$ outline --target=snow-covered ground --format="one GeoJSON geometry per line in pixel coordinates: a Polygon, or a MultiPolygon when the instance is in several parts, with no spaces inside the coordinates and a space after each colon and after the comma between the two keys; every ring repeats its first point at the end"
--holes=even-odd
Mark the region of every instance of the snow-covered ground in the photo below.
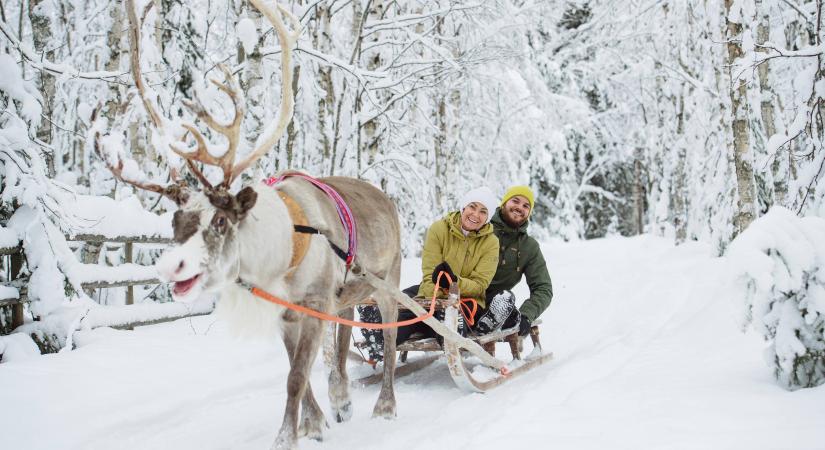
{"type": "MultiPolygon", "coordinates": [[[[619,238],[543,246],[554,281],[555,299],[543,317],[542,342],[557,355],[554,361],[487,394],[466,394],[455,387],[442,360],[418,373],[397,381],[398,419],[393,421],[373,420],[370,415],[379,387],[353,389],[354,418],[346,424],[331,423],[324,442],[301,440],[302,449],[503,449],[536,448],[571,449],[825,449],[825,387],[788,392],[777,385],[761,356],[764,345],[755,333],[741,334],[736,313],[737,294],[726,288],[724,261],[710,256],[710,249],[696,243],[675,247],[661,238],[643,237],[628,239],[619,238]]],[[[268,449],[282,421],[288,360],[280,342],[243,341],[230,337],[225,326],[211,315],[128,331],[101,329],[77,334],[75,351],[0,364],[0,447],[7,449],[268,449]]],[[[313,370],[312,381],[322,407],[328,406],[324,366],[319,358],[313,370]]],[[[404,283],[416,281],[418,261],[405,261],[404,283]]],[[[372,369],[362,365],[351,369],[351,376],[365,375],[372,369]]],[[[499,357],[506,354],[505,344],[500,344],[499,357]]]]}

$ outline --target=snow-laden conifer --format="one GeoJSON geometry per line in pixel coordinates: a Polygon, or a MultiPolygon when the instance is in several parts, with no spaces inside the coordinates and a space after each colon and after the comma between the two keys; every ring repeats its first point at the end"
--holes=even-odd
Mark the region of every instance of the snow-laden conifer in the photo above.
{"type": "Polygon", "coordinates": [[[742,295],[741,316],[745,327],[751,325],[768,343],[765,356],[780,384],[790,389],[812,387],[825,383],[825,219],[814,217],[800,218],[785,208],[776,207],[756,221],[732,242],[726,255],[734,273],[736,283],[742,295]]]}

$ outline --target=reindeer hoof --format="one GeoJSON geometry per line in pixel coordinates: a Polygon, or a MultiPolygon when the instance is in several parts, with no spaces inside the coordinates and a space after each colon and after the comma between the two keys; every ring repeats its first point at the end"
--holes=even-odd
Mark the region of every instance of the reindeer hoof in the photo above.
{"type": "Polygon", "coordinates": [[[293,450],[297,448],[297,440],[294,435],[295,434],[290,435],[282,433],[279,434],[275,441],[271,446],[270,450],[293,450]]]}
{"type": "Polygon", "coordinates": [[[329,426],[322,414],[315,417],[314,420],[309,417],[304,417],[301,422],[298,431],[298,437],[306,437],[313,440],[319,441],[323,441],[323,433],[325,428],[329,428],[329,426]]]}
{"type": "Polygon", "coordinates": [[[298,434],[299,437],[305,437],[319,442],[323,441],[323,427],[315,425],[310,425],[309,423],[305,422],[299,427],[298,434]]]}
{"type": "Polygon", "coordinates": [[[378,402],[374,408],[372,418],[382,418],[388,420],[392,420],[396,418],[396,408],[394,403],[386,402],[378,402]]]}
{"type": "Polygon", "coordinates": [[[342,423],[351,419],[353,413],[352,410],[352,404],[350,400],[345,403],[335,408],[334,415],[335,419],[337,423],[342,423]]]}

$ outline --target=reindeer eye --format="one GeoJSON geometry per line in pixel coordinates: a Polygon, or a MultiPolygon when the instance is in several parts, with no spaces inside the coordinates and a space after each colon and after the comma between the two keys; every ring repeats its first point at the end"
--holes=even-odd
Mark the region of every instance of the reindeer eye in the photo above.
{"type": "Polygon", "coordinates": [[[212,224],[215,231],[223,235],[226,231],[227,225],[227,218],[222,215],[217,215],[214,219],[212,224]]]}

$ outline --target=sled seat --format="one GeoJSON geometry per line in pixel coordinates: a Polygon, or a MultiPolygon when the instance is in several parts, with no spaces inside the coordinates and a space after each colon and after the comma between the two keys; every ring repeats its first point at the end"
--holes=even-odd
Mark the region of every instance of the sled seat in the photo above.
{"type": "MultiPolygon", "coordinates": [[[[522,359],[523,345],[522,339],[518,334],[518,326],[510,328],[499,330],[492,333],[476,336],[471,333],[466,337],[481,345],[490,355],[495,356],[495,343],[500,342],[505,342],[509,344],[512,359],[522,359]]],[[[397,346],[397,351],[400,352],[399,358],[400,362],[406,362],[409,351],[435,352],[443,351],[442,347],[435,337],[424,337],[419,332],[411,336],[408,340],[397,346]]],[[[538,342],[539,331],[538,327],[541,323],[541,319],[537,319],[532,325],[530,335],[534,344],[538,342]]],[[[431,305],[432,298],[415,297],[412,299],[428,312],[431,305]]],[[[448,299],[436,299],[436,311],[443,311],[448,303],[448,299]]],[[[359,342],[355,345],[360,348],[368,344],[359,342]]],[[[399,311],[410,311],[399,304],[399,311]]],[[[363,304],[375,304],[374,300],[370,299],[363,304]]]]}
{"type": "MultiPolygon", "coordinates": [[[[504,342],[509,343],[511,355],[513,359],[522,359],[523,346],[522,337],[518,336],[518,327],[504,329],[488,334],[477,336],[470,334],[467,337],[482,346],[491,355],[495,356],[495,344],[498,342],[504,342]]],[[[397,346],[397,350],[400,354],[399,358],[401,362],[406,362],[409,351],[439,352],[443,350],[437,339],[433,337],[423,337],[419,334],[413,334],[409,340],[397,346]]],[[[539,333],[538,325],[542,324],[539,318],[531,328],[530,336],[535,343],[539,333]]]]}

